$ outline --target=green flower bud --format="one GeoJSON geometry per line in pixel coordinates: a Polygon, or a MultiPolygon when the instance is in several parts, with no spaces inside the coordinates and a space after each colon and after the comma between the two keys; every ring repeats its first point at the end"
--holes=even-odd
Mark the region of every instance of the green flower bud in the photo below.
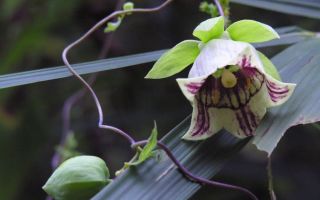
{"type": "Polygon", "coordinates": [[[104,161],[98,157],[92,156],[78,156],[69,159],[64,162],[56,169],[43,187],[46,192],[56,200],[85,200],[89,199],[106,185],[110,182],[109,175],[109,171],[104,161]]]}

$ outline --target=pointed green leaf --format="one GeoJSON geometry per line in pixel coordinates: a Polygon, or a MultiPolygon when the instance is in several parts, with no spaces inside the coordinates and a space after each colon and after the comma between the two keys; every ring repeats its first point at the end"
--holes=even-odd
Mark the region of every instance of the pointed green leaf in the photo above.
{"type": "Polygon", "coordinates": [[[263,65],[264,69],[266,72],[268,74],[277,80],[281,81],[281,78],[276,67],[273,64],[264,54],[259,51],[257,51],[260,59],[263,65]]]}
{"type": "Polygon", "coordinates": [[[143,149],[139,155],[139,161],[144,161],[153,155],[153,151],[157,145],[157,136],[158,134],[156,124],[155,125],[148,140],[148,142],[143,149]]]}
{"type": "Polygon", "coordinates": [[[154,155],[154,152],[153,152],[157,145],[157,137],[158,133],[157,131],[156,122],[154,126],[154,127],[148,140],[148,142],[144,147],[139,154],[138,158],[136,161],[132,162],[125,163],[125,165],[130,166],[136,166],[140,164],[146,160],[154,155]]]}
{"type": "Polygon", "coordinates": [[[149,72],[146,77],[147,78],[154,79],[158,79],[168,77],[173,75],[181,71],[189,65],[192,64],[200,52],[199,48],[198,47],[199,42],[194,40],[185,40],[175,46],[167,52],[161,56],[159,60],[155,63],[153,67],[149,72]]]}
{"type": "Polygon", "coordinates": [[[221,16],[221,17],[212,18],[205,21],[204,21],[197,26],[193,32],[193,35],[198,38],[203,42],[205,43],[212,39],[217,38],[219,38],[222,34],[224,30],[224,17],[221,16]]]}
{"type": "Polygon", "coordinates": [[[275,39],[279,37],[278,33],[271,27],[265,24],[252,20],[241,20],[232,24],[227,28],[227,32],[228,32],[232,40],[239,41],[248,42],[253,43],[264,42],[275,39]]]}

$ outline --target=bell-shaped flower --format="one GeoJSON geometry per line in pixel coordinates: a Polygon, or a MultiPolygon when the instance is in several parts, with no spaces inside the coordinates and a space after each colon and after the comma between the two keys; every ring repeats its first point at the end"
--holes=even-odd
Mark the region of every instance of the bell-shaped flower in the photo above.
{"type": "Polygon", "coordinates": [[[280,105],[287,101],[295,88],[295,84],[281,82],[277,70],[270,60],[261,53],[256,50],[249,42],[263,42],[280,37],[270,26],[251,20],[244,20],[233,23],[224,32],[223,18],[221,17],[207,20],[201,23],[192,34],[199,38],[201,42],[190,40],[180,43],[161,57],[147,76],[150,78],[160,78],[169,76],[180,71],[193,62],[194,62],[187,78],[176,79],[183,93],[193,106],[193,110],[190,128],[182,138],[189,140],[199,140],[208,138],[223,128],[235,136],[241,138],[254,135],[256,129],[266,113],[267,108],[280,105]]]}
{"type": "Polygon", "coordinates": [[[191,68],[188,78],[182,79],[177,79],[180,87],[186,97],[193,104],[193,112],[190,128],[183,138],[193,140],[205,139],[216,133],[223,128],[238,137],[244,137],[253,135],[255,130],[266,112],[266,108],[280,105],[286,101],[292,93],[295,86],[294,84],[280,82],[268,74],[266,72],[257,52],[252,45],[248,43],[222,39],[214,39],[205,45],[191,68]]]}

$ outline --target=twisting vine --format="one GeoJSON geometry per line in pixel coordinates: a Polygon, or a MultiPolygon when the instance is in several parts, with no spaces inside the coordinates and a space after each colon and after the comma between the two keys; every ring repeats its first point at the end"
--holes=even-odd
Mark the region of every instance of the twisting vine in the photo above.
{"type": "MultiPolygon", "coordinates": [[[[87,90],[84,88],[77,91],[65,100],[62,110],[62,133],[59,146],[63,147],[66,143],[68,138],[72,132],[70,128],[71,114],[72,107],[86,94],[87,90]]],[[[103,45],[103,46],[99,54],[98,59],[101,59],[105,57],[108,53],[110,49],[113,35],[113,33],[110,33],[105,39],[103,45]]],[[[61,156],[60,154],[57,150],[56,152],[53,156],[51,162],[51,166],[53,170],[56,169],[61,161],[61,156]]],[[[87,82],[91,85],[95,82],[96,79],[98,74],[96,73],[95,73],[88,78],[87,82]]],[[[117,4],[116,2],[115,10],[119,10],[120,9],[122,5],[124,0],[118,0],[117,4]]]]}
{"type": "MultiPolygon", "coordinates": [[[[162,9],[172,2],[174,0],[167,0],[159,6],[152,8],[138,8],[127,10],[122,10],[116,11],[112,13],[98,22],[81,37],[77,40],[66,47],[63,51],[62,55],[62,59],[64,63],[68,69],[83,85],[88,91],[91,96],[95,102],[98,113],[98,128],[110,130],[121,135],[131,144],[131,148],[137,152],[139,145],[144,145],[148,142],[146,140],[140,141],[135,141],[129,134],[122,130],[118,128],[109,125],[105,125],[103,115],[101,104],[96,94],[89,83],[82,78],[72,67],[69,62],[67,58],[68,53],[71,49],[79,44],[83,41],[95,31],[103,25],[105,25],[108,21],[117,17],[123,16],[127,14],[138,13],[149,13],[158,11],[162,9]]],[[[175,157],[168,147],[161,142],[157,141],[157,146],[161,149],[165,151],[168,156],[185,176],[192,181],[205,185],[240,191],[244,193],[249,197],[254,200],[258,199],[253,193],[246,189],[242,187],[219,182],[213,181],[199,177],[193,174],[186,169],[175,157]]],[[[215,2],[219,11],[222,16],[224,15],[222,7],[219,1],[215,0],[215,2]]]]}

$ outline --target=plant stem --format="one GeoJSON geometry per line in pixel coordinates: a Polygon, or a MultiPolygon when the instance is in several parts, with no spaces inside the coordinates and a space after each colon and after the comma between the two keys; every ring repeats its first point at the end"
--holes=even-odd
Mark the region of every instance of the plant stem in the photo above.
{"type": "MultiPolygon", "coordinates": [[[[60,141],[59,146],[64,146],[68,137],[71,132],[70,124],[71,120],[71,111],[73,106],[86,94],[87,90],[83,88],[82,88],[70,96],[64,103],[62,111],[62,133],[60,141]]],[[[113,35],[111,32],[105,39],[102,47],[98,57],[100,59],[105,58],[108,53],[111,47],[112,37],[113,39],[113,35]]],[[[56,151],[51,160],[51,165],[53,170],[57,168],[57,167],[61,161],[61,157],[59,153],[57,152],[56,151]]],[[[88,78],[87,82],[91,85],[94,83],[97,77],[97,74],[93,74],[88,78]]],[[[123,3],[123,0],[118,0],[117,4],[116,5],[115,10],[120,10],[123,3]]]]}
{"type": "Polygon", "coordinates": [[[221,4],[219,0],[214,0],[214,2],[219,12],[220,16],[225,16],[222,5],[221,4]]]}
{"type": "Polygon", "coordinates": [[[95,31],[103,25],[104,25],[110,20],[116,17],[127,14],[140,13],[149,13],[159,11],[173,1],[174,0],[167,0],[159,6],[152,8],[148,8],[146,9],[140,8],[129,10],[120,11],[116,11],[112,13],[98,22],[81,37],[77,40],[66,47],[63,51],[62,55],[62,59],[64,63],[69,70],[83,85],[88,91],[92,97],[96,105],[96,106],[98,113],[99,118],[98,119],[98,127],[102,129],[105,129],[113,131],[121,135],[128,140],[131,144],[135,142],[135,141],[130,135],[119,129],[115,127],[103,124],[103,113],[102,109],[101,104],[96,94],[88,82],[83,79],[72,67],[69,62],[67,58],[67,53],[68,55],[69,50],[81,43],[83,41],[95,31]]]}
{"type": "MultiPolygon", "coordinates": [[[[242,187],[224,183],[215,181],[213,181],[197,176],[192,173],[181,164],[175,157],[171,151],[166,145],[159,141],[158,140],[157,145],[158,147],[165,151],[165,152],[168,156],[183,174],[192,181],[197,183],[214,187],[219,187],[221,188],[235,190],[244,193],[253,200],[258,200],[258,198],[251,192],[247,189],[242,187]]],[[[143,140],[132,144],[131,146],[132,148],[136,148],[137,146],[144,145],[149,142],[147,141],[149,140],[143,140]]]]}

